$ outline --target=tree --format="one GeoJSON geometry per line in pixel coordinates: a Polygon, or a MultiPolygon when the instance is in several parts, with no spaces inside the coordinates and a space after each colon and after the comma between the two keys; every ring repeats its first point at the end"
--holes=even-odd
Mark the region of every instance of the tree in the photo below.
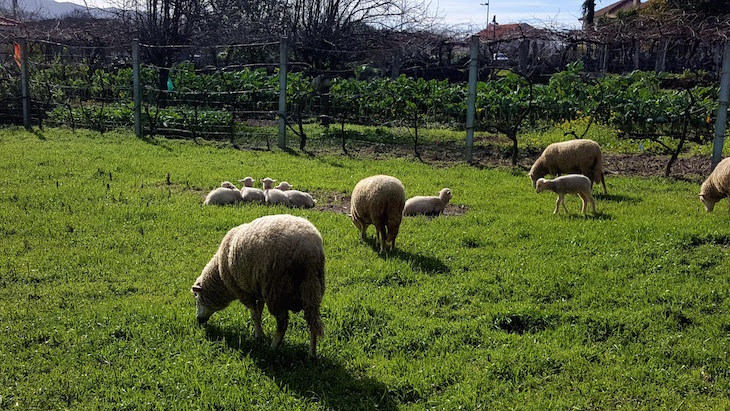
{"type": "Polygon", "coordinates": [[[584,27],[586,28],[593,27],[594,21],[595,9],[596,3],[595,5],[595,0],[585,0],[582,6],[582,12],[584,20],[584,27]]]}

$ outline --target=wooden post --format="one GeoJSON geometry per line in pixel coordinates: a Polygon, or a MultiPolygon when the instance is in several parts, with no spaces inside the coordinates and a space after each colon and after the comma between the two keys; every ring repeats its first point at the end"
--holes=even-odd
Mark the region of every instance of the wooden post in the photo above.
{"type": "Polygon", "coordinates": [[[471,164],[473,159],[473,141],[474,129],[477,80],[479,48],[479,37],[475,35],[471,37],[470,52],[469,77],[468,89],[467,106],[466,133],[466,142],[465,159],[467,163],[471,164]]]}
{"type": "Polygon", "coordinates": [[[662,39],[659,44],[657,53],[657,57],[655,66],[655,70],[657,73],[665,70],[666,54],[668,49],[669,43],[667,39],[662,39]]]}
{"type": "Polygon", "coordinates": [[[286,148],[286,104],[287,82],[287,37],[282,37],[280,41],[280,47],[279,94],[278,127],[278,144],[279,148],[286,148]]]}
{"type": "Polygon", "coordinates": [[[727,119],[728,102],[730,91],[730,41],[726,41],[724,51],[721,82],[718,109],[715,127],[715,134],[713,144],[712,167],[713,170],[722,159],[723,143],[725,135],[727,119]]]}

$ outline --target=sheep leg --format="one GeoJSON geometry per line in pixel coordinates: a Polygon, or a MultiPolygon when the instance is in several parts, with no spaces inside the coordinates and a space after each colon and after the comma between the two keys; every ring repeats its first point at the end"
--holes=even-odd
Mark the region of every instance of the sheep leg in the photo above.
{"type": "Polygon", "coordinates": [[[602,173],[601,177],[601,181],[603,190],[603,194],[607,194],[607,191],[604,176],[602,173]]]}
{"type": "Polygon", "coordinates": [[[288,311],[283,311],[285,312],[274,316],[276,317],[277,327],[272,343],[271,348],[274,349],[278,349],[284,337],[286,331],[288,327],[289,317],[288,311]]]}
{"type": "Polygon", "coordinates": [[[263,301],[252,301],[244,304],[249,308],[251,313],[252,319],[254,323],[254,337],[258,339],[263,337],[263,332],[261,324],[262,313],[263,309],[264,303],[263,301]]]}
{"type": "MultiPolygon", "coordinates": [[[[592,206],[593,214],[595,215],[597,214],[596,210],[595,201],[591,194],[589,192],[587,196],[587,197],[590,202],[592,206]]],[[[584,213],[585,215],[585,210],[584,213]]]]}
{"type": "Polygon", "coordinates": [[[582,211],[581,211],[584,216],[586,215],[587,201],[586,195],[583,193],[578,193],[578,195],[581,199],[582,203],[582,211]]]}
{"type": "MultiPolygon", "coordinates": [[[[563,208],[564,209],[566,214],[568,214],[568,211],[565,202],[565,195],[564,193],[560,193],[558,199],[559,204],[562,204],[563,208]]],[[[556,208],[556,212],[557,214],[557,210],[556,208]]]]}
{"type": "Polygon", "coordinates": [[[386,248],[386,239],[387,237],[386,226],[382,224],[378,224],[377,226],[376,224],[376,232],[377,230],[376,236],[378,241],[380,245],[380,249],[379,252],[382,253],[386,248]]]}

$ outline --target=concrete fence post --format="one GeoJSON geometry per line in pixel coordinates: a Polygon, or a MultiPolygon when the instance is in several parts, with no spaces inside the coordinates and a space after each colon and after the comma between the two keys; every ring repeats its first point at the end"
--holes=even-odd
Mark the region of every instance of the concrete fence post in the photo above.
{"type": "Polygon", "coordinates": [[[471,36],[470,53],[469,76],[467,106],[466,133],[466,140],[465,159],[467,163],[471,164],[473,160],[473,141],[476,106],[476,93],[477,83],[479,47],[479,36],[471,36]]]}
{"type": "Polygon", "coordinates": [[[287,41],[287,37],[282,37],[280,41],[280,51],[279,90],[278,119],[278,144],[279,148],[286,148],[286,104],[287,82],[287,62],[288,56],[287,41]]]}
{"type": "Polygon", "coordinates": [[[141,111],[141,99],[140,76],[139,39],[134,39],[132,43],[133,76],[133,88],[134,110],[134,132],[137,137],[142,137],[141,111]]]}
{"type": "Polygon", "coordinates": [[[718,109],[715,127],[715,132],[713,144],[712,167],[713,170],[722,159],[723,145],[725,135],[727,120],[728,103],[730,91],[730,41],[726,41],[724,51],[719,99],[718,109]]]}

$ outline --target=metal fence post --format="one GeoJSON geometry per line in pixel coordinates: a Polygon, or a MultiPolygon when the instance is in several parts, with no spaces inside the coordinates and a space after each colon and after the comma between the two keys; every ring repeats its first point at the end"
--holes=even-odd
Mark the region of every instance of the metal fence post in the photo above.
{"type": "Polygon", "coordinates": [[[282,37],[280,41],[280,53],[279,88],[278,131],[278,145],[281,149],[286,148],[286,103],[287,81],[287,37],[282,37]]]}
{"type": "Polygon", "coordinates": [[[721,161],[723,148],[723,143],[726,129],[727,117],[728,103],[730,91],[730,41],[726,41],[724,49],[723,63],[722,70],[718,109],[715,127],[715,134],[713,143],[712,170],[721,161]]]}
{"type": "Polygon", "coordinates": [[[466,134],[466,143],[465,158],[466,162],[471,164],[473,159],[473,142],[475,115],[476,94],[478,63],[479,36],[471,36],[470,53],[469,78],[467,105],[466,134]]]}
{"type": "Polygon", "coordinates": [[[137,137],[142,137],[141,111],[141,100],[140,77],[139,47],[139,40],[135,38],[132,42],[133,77],[133,88],[134,110],[134,132],[137,137]]]}
{"type": "Polygon", "coordinates": [[[21,91],[23,115],[23,124],[26,129],[31,129],[31,103],[29,81],[28,53],[27,40],[24,38],[19,40],[19,43],[21,51],[21,91]]]}

